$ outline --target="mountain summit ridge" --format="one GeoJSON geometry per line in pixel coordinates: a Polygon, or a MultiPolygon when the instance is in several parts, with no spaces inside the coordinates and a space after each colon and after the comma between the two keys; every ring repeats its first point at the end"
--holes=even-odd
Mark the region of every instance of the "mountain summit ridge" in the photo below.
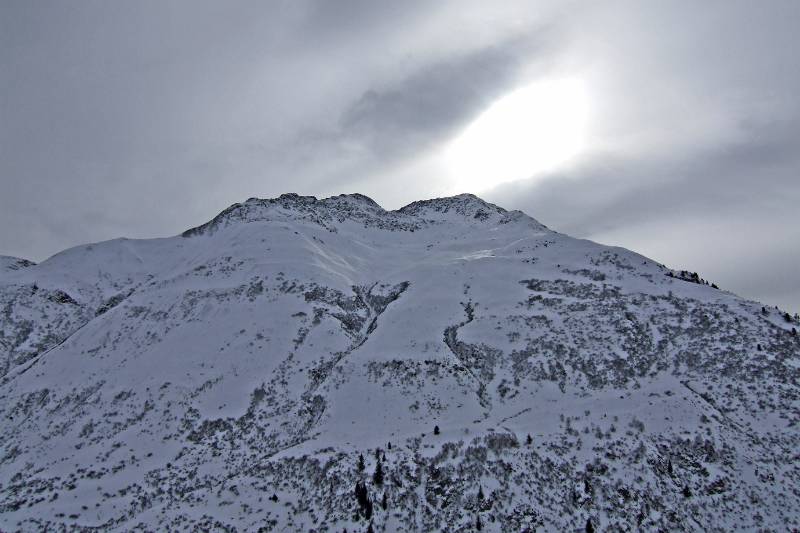
{"type": "Polygon", "coordinates": [[[784,529],[800,527],[796,457],[800,444],[800,346],[796,318],[707,284],[696,274],[670,269],[638,253],[557,234],[519,211],[507,211],[470,195],[420,201],[391,212],[361,194],[320,199],[292,194],[234,204],[206,223],[173,238],[119,239],[71,248],[40,263],[0,271],[0,455],[0,530],[169,530],[365,531],[487,531],[588,530],[677,530],[784,529]]]}
{"type": "Polygon", "coordinates": [[[314,221],[326,227],[325,222],[350,220],[384,229],[407,231],[418,229],[424,225],[443,221],[443,215],[452,214],[482,221],[495,216],[519,218],[530,218],[533,224],[541,224],[519,211],[510,212],[469,193],[413,202],[396,210],[386,210],[369,197],[359,193],[345,194],[319,199],[314,196],[304,196],[294,193],[287,193],[275,198],[251,198],[241,203],[232,204],[210,221],[185,231],[182,235],[188,237],[215,230],[219,225],[232,221],[248,222],[267,219],[271,216],[293,215],[314,221]]]}

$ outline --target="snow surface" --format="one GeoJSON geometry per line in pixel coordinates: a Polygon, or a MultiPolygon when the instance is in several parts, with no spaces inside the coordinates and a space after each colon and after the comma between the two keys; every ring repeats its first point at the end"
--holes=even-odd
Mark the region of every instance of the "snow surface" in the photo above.
{"type": "Polygon", "coordinates": [[[345,195],[321,200],[290,194],[271,200],[253,199],[230,207],[208,223],[170,239],[117,240],[71,248],[35,266],[4,257],[0,263],[0,409],[0,527],[2,531],[68,529],[366,531],[473,531],[479,520],[484,531],[583,530],[589,520],[596,530],[789,530],[799,528],[798,417],[800,354],[796,320],[634,253],[555,233],[521,212],[508,211],[468,195],[419,202],[388,212],[363,195],[345,195]],[[371,504],[359,504],[353,489],[363,480],[371,504]],[[381,484],[372,478],[379,459],[385,476],[381,484]]]}
{"type": "Polygon", "coordinates": [[[33,262],[23,259],[15,257],[5,256],[0,256],[0,272],[6,272],[18,270],[24,268],[35,265],[33,262]]]}

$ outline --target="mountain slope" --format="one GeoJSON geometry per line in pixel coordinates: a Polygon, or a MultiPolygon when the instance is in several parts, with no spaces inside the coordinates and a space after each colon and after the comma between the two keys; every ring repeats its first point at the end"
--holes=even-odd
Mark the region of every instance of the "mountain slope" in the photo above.
{"type": "Polygon", "coordinates": [[[615,529],[717,530],[798,528],[798,382],[800,346],[792,317],[702,283],[698,276],[671,270],[635,253],[557,234],[521,212],[510,212],[469,195],[418,202],[389,213],[361,194],[321,199],[290,195],[232,205],[208,223],[168,239],[110,241],[67,250],[38,265],[0,271],[0,355],[2,424],[0,459],[0,529],[197,529],[321,531],[402,530],[412,531],[535,530],[615,529]]]}

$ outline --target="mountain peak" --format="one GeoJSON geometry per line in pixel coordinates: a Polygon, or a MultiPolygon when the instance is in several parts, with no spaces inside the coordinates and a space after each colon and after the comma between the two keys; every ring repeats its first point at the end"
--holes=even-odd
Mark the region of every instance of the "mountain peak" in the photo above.
{"type": "Polygon", "coordinates": [[[399,209],[398,212],[411,215],[419,215],[424,212],[453,213],[464,216],[480,219],[486,219],[491,214],[504,214],[508,212],[505,209],[487,202],[473,194],[469,193],[464,193],[454,196],[437,198],[426,200],[415,201],[399,209]]]}
{"type": "Polygon", "coordinates": [[[331,197],[326,199],[326,201],[339,200],[347,201],[359,204],[364,204],[379,209],[383,209],[380,205],[371,198],[365,195],[358,193],[351,193],[347,194],[341,194],[337,196],[331,197]]]}
{"type": "Polygon", "coordinates": [[[359,193],[343,194],[322,199],[312,196],[305,196],[294,193],[285,193],[276,198],[269,199],[251,198],[244,202],[231,205],[209,222],[186,231],[181,235],[188,237],[214,231],[220,227],[232,222],[250,222],[293,219],[315,223],[333,231],[333,224],[351,221],[368,226],[391,230],[412,231],[427,225],[453,221],[458,222],[463,220],[484,222],[489,220],[505,223],[528,216],[518,212],[510,212],[469,193],[460,194],[455,196],[416,201],[395,211],[387,211],[371,198],[359,193]]]}

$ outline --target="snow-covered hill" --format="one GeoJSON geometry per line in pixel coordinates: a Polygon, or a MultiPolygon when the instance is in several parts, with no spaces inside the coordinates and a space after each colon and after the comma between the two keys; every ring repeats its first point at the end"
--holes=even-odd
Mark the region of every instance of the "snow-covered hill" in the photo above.
{"type": "Polygon", "coordinates": [[[37,265],[4,258],[0,264],[0,530],[176,530],[373,531],[676,530],[791,530],[800,527],[799,411],[800,343],[796,319],[706,284],[697,275],[669,269],[635,253],[557,234],[521,212],[510,212],[469,195],[418,202],[391,213],[360,194],[319,199],[288,194],[271,200],[252,199],[228,208],[210,222],[172,238],[144,240],[120,239],[66,250],[37,265]]]}
{"type": "Polygon", "coordinates": [[[18,270],[22,268],[26,268],[35,264],[32,262],[27,260],[14,257],[6,256],[0,256],[0,272],[5,272],[9,271],[18,270]]]}

